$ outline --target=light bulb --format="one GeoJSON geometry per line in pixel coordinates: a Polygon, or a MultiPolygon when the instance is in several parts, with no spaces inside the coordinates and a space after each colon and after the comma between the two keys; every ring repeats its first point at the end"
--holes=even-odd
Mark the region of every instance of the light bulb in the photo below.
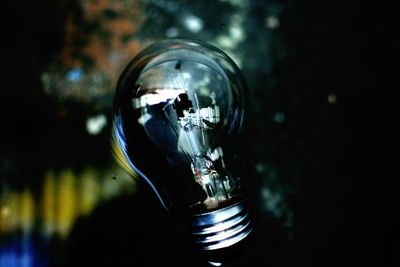
{"type": "Polygon", "coordinates": [[[187,231],[198,250],[218,253],[242,242],[251,232],[250,218],[246,209],[243,192],[243,168],[240,157],[243,143],[241,139],[244,123],[246,95],[247,94],[245,82],[240,71],[233,61],[224,52],[209,44],[201,41],[178,39],[168,39],[149,46],[135,57],[120,76],[115,97],[112,142],[115,154],[124,167],[133,175],[139,176],[149,184],[165,209],[179,215],[188,224],[187,231]]]}

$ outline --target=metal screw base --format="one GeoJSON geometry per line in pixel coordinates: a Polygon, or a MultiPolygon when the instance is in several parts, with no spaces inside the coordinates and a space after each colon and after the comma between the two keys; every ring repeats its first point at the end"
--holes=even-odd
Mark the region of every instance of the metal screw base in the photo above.
{"type": "Polygon", "coordinates": [[[195,246],[204,251],[212,251],[227,248],[238,243],[247,237],[250,233],[252,229],[249,216],[242,201],[241,201],[230,206],[217,210],[205,213],[193,215],[191,218],[192,220],[191,235],[193,239],[195,246]]]}

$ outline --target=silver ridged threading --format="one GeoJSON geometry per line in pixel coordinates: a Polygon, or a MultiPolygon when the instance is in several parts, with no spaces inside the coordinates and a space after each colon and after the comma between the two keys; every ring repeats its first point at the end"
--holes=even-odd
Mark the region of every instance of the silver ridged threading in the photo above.
{"type": "Polygon", "coordinates": [[[242,201],[222,209],[221,209],[201,214],[197,214],[192,217],[192,227],[191,232],[195,245],[199,247],[202,250],[210,251],[229,247],[241,241],[250,234],[252,228],[250,218],[242,201]]]}

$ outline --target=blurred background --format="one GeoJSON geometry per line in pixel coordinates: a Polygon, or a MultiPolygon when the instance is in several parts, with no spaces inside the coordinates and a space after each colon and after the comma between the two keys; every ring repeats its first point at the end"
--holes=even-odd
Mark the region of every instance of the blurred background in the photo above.
{"type": "Polygon", "coordinates": [[[175,226],[146,185],[132,179],[115,163],[110,150],[110,124],[114,91],[118,77],[129,61],[142,49],[153,42],[170,37],[196,38],[210,42],[225,51],[241,69],[248,83],[250,94],[247,158],[249,197],[255,228],[251,239],[242,255],[227,266],[335,266],[339,265],[358,266],[400,266],[400,241],[397,199],[399,188],[396,182],[398,169],[392,153],[397,122],[393,117],[398,100],[393,93],[399,84],[400,66],[395,54],[398,47],[395,9],[383,4],[348,1],[242,0],[199,1],[179,0],[38,0],[34,1],[10,1],[2,4],[1,29],[2,38],[1,51],[2,74],[0,93],[1,126],[0,137],[0,266],[203,266],[186,246],[185,239],[176,232],[175,226]]]}

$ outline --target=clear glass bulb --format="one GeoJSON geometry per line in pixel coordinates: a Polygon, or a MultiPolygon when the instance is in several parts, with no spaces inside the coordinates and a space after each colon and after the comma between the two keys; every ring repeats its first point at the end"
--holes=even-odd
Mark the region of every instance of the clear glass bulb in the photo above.
{"type": "Polygon", "coordinates": [[[246,95],[246,86],[239,69],[225,53],[210,44],[194,40],[168,39],[150,46],[137,55],[130,63],[120,77],[116,91],[112,142],[115,154],[123,166],[133,175],[137,175],[145,179],[152,188],[165,208],[170,211],[180,215],[188,221],[188,231],[197,247],[205,251],[218,251],[236,244],[243,240],[251,231],[250,220],[243,201],[242,185],[243,171],[240,156],[242,143],[241,136],[244,122],[246,95]]]}

